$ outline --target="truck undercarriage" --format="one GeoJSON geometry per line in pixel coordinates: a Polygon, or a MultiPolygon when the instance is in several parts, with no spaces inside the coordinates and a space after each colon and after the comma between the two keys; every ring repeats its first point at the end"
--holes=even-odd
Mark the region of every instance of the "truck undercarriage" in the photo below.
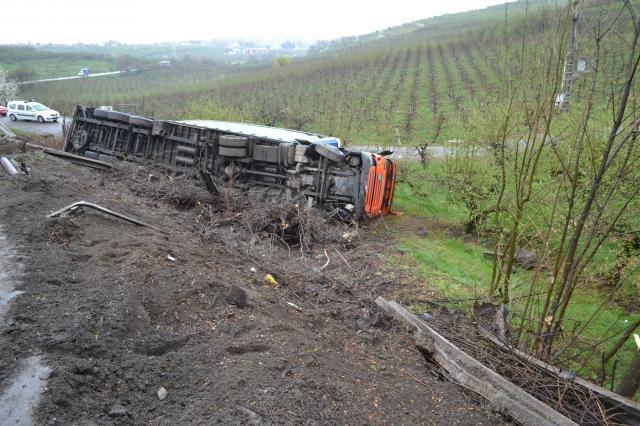
{"type": "Polygon", "coordinates": [[[212,125],[151,119],[119,112],[76,106],[65,144],[65,151],[104,161],[113,158],[143,163],[151,163],[175,172],[201,176],[212,192],[226,185],[247,194],[255,202],[268,199],[301,199],[308,206],[331,211],[344,218],[360,219],[384,215],[390,211],[395,181],[395,165],[393,161],[369,152],[338,148],[334,146],[338,140],[310,133],[235,123],[219,123],[212,125]]]}

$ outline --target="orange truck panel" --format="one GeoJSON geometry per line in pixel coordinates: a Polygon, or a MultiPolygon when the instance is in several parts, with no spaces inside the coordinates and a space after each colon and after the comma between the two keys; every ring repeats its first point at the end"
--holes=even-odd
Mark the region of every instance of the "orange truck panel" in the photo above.
{"type": "Polygon", "coordinates": [[[369,169],[368,180],[365,201],[365,212],[372,217],[380,216],[389,213],[395,184],[395,165],[393,161],[376,154],[372,154],[373,162],[369,169]]]}

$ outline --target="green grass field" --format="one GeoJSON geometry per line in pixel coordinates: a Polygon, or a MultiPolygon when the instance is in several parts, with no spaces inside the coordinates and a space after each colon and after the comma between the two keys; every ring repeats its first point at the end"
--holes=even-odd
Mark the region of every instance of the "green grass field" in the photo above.
{"type": "MultiPolygon", "coordinates": [[[[409,271],[423,283],[425,291],[433,292],[439,300],[446,300],[465,309],[471,309],[471,301],[487,293],[492,274],[491,259],[487,259],[483,253],[493,251],[482,238],[463,234],[464,223],[467,219],[464,206],[441,184],[443,169],[443,160],[434,159],[431,163],[427,173],[423,174],[417,164],[401,164],[405,171],[401,176],[394,199],[394,209],[403,213],[401,217],[389,218],[389,227],[401,229],[396,238],[397,249],[405,255],[391,259],[393,265],[409,271]],[[424,236],[417,235],[416,231],[419,226],[423,226],[426,232],[424,236]],[[407,229],[406,223],[413,224],[407,229]],[[408,264],[405,256],[411,260],[408,264]],[[420,190],[412,190],[411,186],[420,190]]],[[[608,349],[627,325],[640,317],[638,309],[630,311],[619,303],[611,302],[600,310],[581,338],[569,351],[576,358],[564,366],[576,370],[581,376],[597,380],[601,367],[599,358],[593,355],[608,349]],[[601,339],[606,342],[595,348],[590,347],[601,339]]],[[[580,286],[568,312],[567,328],[585,324],[597,310],[607,295],[607,290],[594,284],[580,286]]],[[[528,292],[532,272],[522,269],[515,275],[513,285],[512,308],[516,313],[524,308],[524,299],[528,292]]],[[[636,349],[630,338],[617,356],[608,363],[607,369],[611,371],[614,361],[619,365],[628,365],[636,349]]],[[[628,291],[635,292],[637,283],[632,280],[628,283],[628,291]]],[[[621,379],[624,370],[620,368],[616,371],[615,384],[621,379]]],[[[539,309],[542,302],[538,297],[533,310],[539,309]]],[[[418,303],[411,306],[419,311],[424,306],[418,303]]]]}

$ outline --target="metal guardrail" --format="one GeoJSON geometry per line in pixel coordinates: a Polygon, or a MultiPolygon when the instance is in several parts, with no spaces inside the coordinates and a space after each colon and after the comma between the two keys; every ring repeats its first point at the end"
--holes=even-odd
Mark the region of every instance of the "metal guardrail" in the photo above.
{"type": "Polygon", "coordinates": [[[7,127],[2,123],[0,123],[0,139],[9,138],[15,138],[16,134],[13,132],[7,127]]]}

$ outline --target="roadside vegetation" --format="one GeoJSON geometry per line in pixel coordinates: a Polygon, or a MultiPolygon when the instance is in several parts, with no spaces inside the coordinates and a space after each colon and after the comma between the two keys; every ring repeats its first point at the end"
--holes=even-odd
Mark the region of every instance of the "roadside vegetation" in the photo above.
{"type": "MultiPolygon", "coordinates": [[[[494,258],[492,253],[496,235],[488,226],[480,226],[469,232],[470,212],[459,192],[450,191],[452,168],[460,159],[455,154],[432,160],[426,170],[417,163],[404,163],[399,171],[399,179],[394,199],[394,209],[402,215],[388,219],[388,225],[396,234],[397,254],[389,261],[395,266],[413,273],[419,284],[400,292],[413,309],[419,311],[429,309],[428,303],[433,302],[456,306],[470,311],[474,302],[495,300],[488,293],[492,279],[494,258]]],[[[606,278],[615,267],[615,247],[619,247],[619,237],[614,236],[608,246],[592,265],[575,291],[566,316],[563,336],[574,341],[571,347],[554,362],[608,388],[616,390],[635,354],[635,345],[628,335],[640,322],[640,279],[633,267],[626,270],[622,285],[612,293],[612,287],[606,278]],[[576,329],[581,330],[580,337],[571,335],[576,329]],[[614,355],[603,363],[603,355],[614,355]]],[[[508,304],[515,322],[519,325],[529,300],[529,311],[540,313],[544,305],[543,292],[534,290],[552,275],[547,262],[536,257],[531,264],[515,263],[511,278],[511,299],[508,304]]],[[[528,223],[539,222],[538,216],[551,214],[551,206],[538,205],[527,211],[524,220],[528,223]]],[[[539,246],[522,238],[518,243],[520,249],[532,254],[538,252],[539,246]]],[[[520,326],[514,330],[520,332],[520,326]]]]}
{"type": "MultiPolygon", "coordinates": [[[[502,61],[503,83],[496,91],[498,97],[484,103],[482,114],[475,113],[459,127],[462,143],[452,146],[443,158],[404,168],[395,206],[407,209],[414,217],[439,218],[439,226],[423,232],[425,239],[412,234],[403,238],[399,248],[410,255],[418,274],[450,301],[488,300],[508,307],[512,343],[537,357],[567,367],[630,398],[637,393],[639,372],[638,351],[631,335],[640,325],[640,277],[637,270],[640,248],[638,149],[637,74],[640,58],[638,9],[628,1],[612,5],[604,4],[580,16],[583,33],[578,43],[589,66],[588,72],[574,78],[569,104],[556,105],[557,96],[566,86],[563,72],[574,12],[570,7],[560,9],[544,23],[549,27],[543,35],[535,32],[537,22],[527,19],[519,22],[520,46],[514,43],[508,59],[502,61]],[[441,231],[455,221],[463,236],[441,231]]],[[[505,35],[510,33],[509,23],[505,22],[505,35]]]]}

